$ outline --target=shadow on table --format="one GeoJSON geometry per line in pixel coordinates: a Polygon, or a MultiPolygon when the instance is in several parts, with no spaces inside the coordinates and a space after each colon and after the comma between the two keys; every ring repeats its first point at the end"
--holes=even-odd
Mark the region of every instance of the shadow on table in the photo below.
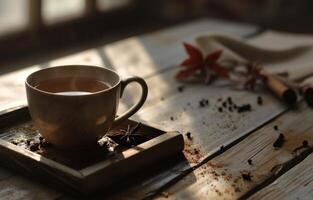
{"type": "Polygon", "coordinates": [[[186,158],[182,153],[177,156],[164,161],[162,163],[156,164],[146,169],[147,170],[140,171],[135,174],[108,187],[100,189],[101,191],[97,192],[93,194],[83,196],[79,196],[75,194],[72,196],[65,196],[60,199],[80,198],[84,199],[88,198],[89,199],[135,199],[151,198],[158,194],[168,186],[178,181],[187,174],[189,174],[189,180],[188,178],[190,184],[196,181],[196,177],[191,175],[192,169],[186,158]]]}

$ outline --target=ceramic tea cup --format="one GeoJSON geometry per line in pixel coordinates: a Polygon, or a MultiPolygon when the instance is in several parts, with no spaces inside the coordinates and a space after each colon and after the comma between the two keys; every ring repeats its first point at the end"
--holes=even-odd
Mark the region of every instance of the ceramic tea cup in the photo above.
{"type": "Polygon", "coordinates": [[[25,81],[27,98],[30,114],[35,125],[46,140],[58,148],[69,149],[81,149],[95,144],[112,127],[127,119],[139,110],[145,102],[147,96],[148,90],[146,82],[141,78],[135,76],[121,80],[120,76],[115,72],[109,69],[95,66],[77,65],[70,65],[66,66],[61,66],[43,69],[30,74],[25,81]],[[126,86],[130,83],[139,83],[142,90],[141,96],[138,102],[125,113],[117,117],[116,114],[120,99],[126,86]]]}

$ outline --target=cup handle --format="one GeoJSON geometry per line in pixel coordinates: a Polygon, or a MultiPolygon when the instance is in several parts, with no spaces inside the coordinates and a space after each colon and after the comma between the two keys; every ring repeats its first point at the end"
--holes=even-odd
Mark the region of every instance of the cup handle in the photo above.
{"type": "Polygon", "coordinates": [[[141,87],[142,93],[141,91],[141,96],[138,102],[134,105],[127,111],[123,114],[118,117],[114,120],[114,126],[115,126],[132,116],[134,114],[141,108],[145,101],[147,97],[148,91],[148,87],[144,79],[141,78],[136,76],[131,76],[133,77],[126,78],[126,79],[121,81],[121,90],[120,97],[122,97],[124,90],[128,84],[134,82],[138,83],[141,87]]]}

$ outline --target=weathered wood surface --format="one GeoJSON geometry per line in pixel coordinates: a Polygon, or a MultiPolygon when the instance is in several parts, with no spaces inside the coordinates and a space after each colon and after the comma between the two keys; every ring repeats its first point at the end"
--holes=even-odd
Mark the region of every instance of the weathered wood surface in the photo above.
{"type": "MultiPolygon", "coordinates": [[[[230,90],[222,81],[211,87],[189,83],[183,93],[177,90],[177,86],[182,84],[174,80],[173,76],[178,70],[173,68],[186,56],[181,46],[181,41],[192,41],[195,36],[208,31],[241,36],[249,35],[255,32],[254,28],[223,23],[219,22],[203,20],[195,23],[139,37],[132,38],[109,45],[99,47],[54,61],[43,63],[37,68],[65,64],[91,64],[109,66],[116,70],[123,76],[134,74],[145,77],[149,86],[149,97],[143,109],[135,115],[134,119],[146,121],[150,124],[171,130],[192,131],[192,141],[186,139],[185,160],[171,164],[169,168],[159,170],[152,176],[142,178],[134,185],[127,185],[120,194],[111,197],[118,199],[139,199],[155,195],[166,186],[193,169],[193,166],[198,167],[216,155],[222,145],[226,148],[239,141],[261,125],[285,111],[287,109],[270,94],[260,93],[253,93],[230,90]],[[240,105],[246,103],[252,103],[252,112],[241,114],[227,112],[218,112],[216,102],[219,97],[226,98],[232,96],[234,102],[240,105]],[[209,98],[210,106],[203,108],[199,108],[199,101],[203,98],[209,98]],[[262,95],[264,99],[264,105],[260,106],[256,104],[257,95],[262,95]],[[195,150],[200,152],[194,155],[195,150]],[[175,117],[172,122],[171,117],[175,117]],[[187,106],[190,101],[191,105],[187,106]]],[[[198,187],[193,188],[201,192],[200,187],[203,182],[210,180],[210,175],[198,180],[200,167],[195,172],[190,174],[171,189],[175,190],[178,196],[187,198],[192,196],[184,196],[184,183],[191,179],[198,187]]],[[[128,92],[122,102],[121,111],[133,103],[135,94],[133,87],[128,92]]],[[[20,82],[15,86],[20,88],[14,99],[23,99],[24,85],[20,82]]],[[[262,44],[265,40],[256,40],[249,40],[257,44],[262,44]]],[[[7,81],[6,89],[11,87],[10,83],[14,74],[7,81]]],[[[27,191],[31,192],[36,191],[30,184],[27,191]]],[[[101,199],[102,194],[95,196],[101,199]]],[[[8,179],[4,178],[4,184],[8,179]]],[[[44,186],[41,192],[45,192],[44,186]]],[[[26,74],[21,72],[22,76],[26,74]]],[[[15,177],[15,174],[9,176],[15,177]]]]}
{"type": "MultiPolygon", "coordinates": [[[[221,146],[228,147],[232,142],[237,142],[243,137],[282,112],[287,108],[279,102],[270,94],[259,91],[255,94],[249,92],[235,91],[228,88],[230,87],[221,83],[209,87],[201,85],[188,85],[185,91],[172,96],[164,101],[155,104],[149,108],[144,109],[135,116],[136,119],[145,120],[151,125],[171,128],[183,132],[191,131],[193,136],[192,142],[186,140],[187,144],[186,146],[185,155],[191,166],[196,166],[204,160],[213,156],[217,153],[221,146]],[[254,111],[244,114],[231,113],[227,111],[222,113],[217,111],[222,103],[217,103],[217,99],[221,97],[225,100],[228,96],[232,97],[234,102],[242,104],[245,103],[251,103],[254,111]],[[199,101],[203,98],[210,99],[211,105],[205,108],[199,108],[199,101]],[[257,95],[261,95],[264,99],[264,105],[259,107],[256,103],[257,95]],[[194,153],[195,150],[200,152],[197,154],[194,153]],[[170,120],[171,115],[175,120],[170,120]],[[191,106],[187,106],[190,101],[191,106]]],[[[120,199],[124,196],[127,198],[149,197],[158,192],[158,188],[169,183],[189,170],[187,166],[183,164],[179,164],[180,166],[170,171],[175,173],[162,172],[153,178],[143,181],[142,185],[128,188],[122,195],[117,195],[116,199],[120,199]],[[166,175],[167,179],[163,179],[166,175]]],[[[297,71],[292,71],[291,76],[292,74],[297,71]]],[[[164,81],[168,80],[165,77],[164,81]]]]}
{"type": "MultiPolygon", "coordinates": [[[[302,104],[299,108],[289,111],[250,135],[242,141],[222,154],[204,164],[187,176],[171,187],[165,190],[169,194],[168,199],[232,199],[245,198],[249,196],[249,192],[252,192],[278,176],[306,157],[309,154],[313,152],[312,148],[313,140],[313,117],[312,119],[313,110],[302,104]],[[277,140],[280,133],[284,133],[285,141],[281,148],[275,149],[272,144],[277,140]],[[310,147],[299,148],[305,139],[309,142],[310,147]],[[245,180],[242,174],[251,174],[251,180],[245,180]],[[276,124],[278,126],[278,130],[273,129],[276,124]],[[251,164],[247,161],[251,158],[251,164]],[[298,147],[299,151],[295,151],[298,147]]],[[[260,193],[260,197],[266,193],[260,193]]],[[[164,198],[161,194],[160,199],[164,198]]],[[[274,198],[264,198],[267,199],[276,199],[274,198]]],[[[300,182],[300,177],[297,178],[300,182]]],[[[273,189],[273,195],[275,194],[273,189]]]]}
{"type": "MultiPolygon", "coordinates": [[[[172,52],[170,63],[167,59],[157,55],[152,51],[153,55],[140,51],[135,56],[136,59],[126,60],[126,63],[136,61],[144,60],[146,65],[149,58],[149,64],[138,70],[137,63],[130,65],[116,65],[120,63],[114,63],[116,66],[115,70],[124,75],[134,74],[146,77],[148,79],[158,72],[160,67],[171,67],[181,61],[181,59],[185,57],[181,47],[181,41],[191,40],[197,33],[204,31],[210,31],[227,33],[241,36],[253,34],[257,30],[253,27],[236,25],[236,24],[227,23],[205,20],[191,23],[185,26],[181,26],[167,30],[155,34],[143,36],[143,41],[148,43],[151,39],[150,49],[155,51],[157,48],[152,45],[159,45],[160,38],[164,38],[165,42],[161,43],[163,47],[162,52],[166,51],[168,53],[163,53],[163,56],[171,55],[168,52],[172,52]],[[156,65],[151,56],[158,60],[164,62],[156,65]],[[179,37],[181,39],[170,42],[171,38],[179,37]],[[173,50],[169,51],[168,45],[172,45],[173,50]]],[[[64,58],[49,62],[43,63],[37,66],[6,75],[2,75],[1,80],[1,91],[8,91],[2,94],[1,103],[1,108],[7,108],[25,101],[24,84],[25,77],[30,73],[41,68],[46,67],[65,64],[81,64],[102,65],[109,66],[113,63],[112,59],[116,59],[120,60],[119,55],[123,54],[128,49],[123,49],[122,52],[116,51],[114,44],[109,47],[100,47],[82,52],[72,56],[68,56],[64,58]],[[110,56],[104,55],[104,49],[108,52],[110,48],[114,48],[111,52],[110,56]],[[114,57],[113,51],[117,54],[114,57]]],[[[17,184],[13,191],[15,195],[23,195],[23,199],[33,199],[33,196],[28,194],[37,193],[36,184],[32,184],[29,180],[26,195],[23,194],[24,187],[17,184]]],[[[167,88],[168,84],[163,84],[161,88],[156,87],[161,84],[152,85],[156,92],[153,92],[150,86],[150,96],[157,96],[154,101],[158,101],[161,95],[160,90],[167,88]]],[[[168,89],[164,94],[173,94],[177,93],[175,86],[171,89],[168,89]]],[[[135,47],[131,46],[131,50],[139,45],[138,49],[143,48],[139,38],[138,42],[135,42],[135,47]]],[[[49,193],[47,189],[44,186],[40,188],[42,193],[49,193]]],[[[2,184],[9,184],[10,180],[5,178],[2,182],[2,184]]],[[[171,74],[167,80],[172,80],[173,71],[171,74]]],[[[156,78],[155,81],[159,82],[161,78],[156,78]]],[[[15,174],[10,174],[9,177],[15,177],[15,174]]],[[[135,38],[131,38],[130,41],[136,40],[135,38]]],[[[172,174],[169,170],[168,175],[172,174]]],[[[127,39],[124,43],[128,43],[127,39]]],[[[118,47],[121,43],[117,43],[118,47]]],[[[55,194],[59,194],[58,192],[54,192],[55,194]]]]}
{"type": "Polygon", "coordinates": [[[280,200],[278,199],[291,200],[297,199],[306,200],[311,200],[313,195],[313,155],[311,154],[303,161],[287,172],[282,176],[277,179],[277,180],[260,191],[251,196],[249,199],[253,200],[268,199],[275,199],[280,200]]]}

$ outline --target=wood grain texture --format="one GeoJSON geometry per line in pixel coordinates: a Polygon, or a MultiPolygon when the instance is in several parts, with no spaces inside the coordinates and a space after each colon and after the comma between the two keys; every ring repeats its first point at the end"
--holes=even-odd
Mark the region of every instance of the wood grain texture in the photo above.
{"type": "MultiPolygon", "coordinates": [[[[217,157],[204,164],[200,167],[173,186],[165,190],[169,195],[168,199],[237,199],[241,197],[248,197],[247,193],[252,191],[257,188],[263,186],[263,184],[276,178],[299,162],[312,152],[311,148],[303,148],[294,152],[295,149],[301,146],[303,141],[307,140],[312,146],[313,142],[313,119],[312,117],[313,111],[302,104],[298,109],[289,111],[285,114],[279,117],[272,122],[254,132],[242,141],[217,157]],[[282,148],[274,149],[273,144],[280,133],[284,134],[286,140],[282,148]],[[245,180],[242,174],[251,174],[251,180],[245,180]],[[278,126],[278,131],[273,128],[276,125],[278,126]],[[252,164],[247,163],[250,158],[252,164]]],[[[160,199],[165,198],[160,195],[160,199]]]]}
{"type": "Polygon", "coordinates": [[[265,188],[251,196],[249,199],[253,200],[268,199],[276,199],[293,200],[295,199],[308,200],[312,199],[313,193],[313,155],[309,155],[304,161],[300,163],[285,174],[277,179],[276,181],[269,185],[265,188]]]}
{"type": "MultiPolygon", "coordinates": [[[[66,58],[66,62],[59,58],[58,62],[45,63],[44,67],[56,65],[77,63],[82,64],[92,64],[99,65],[102,63],[106,66],[115,66],[114,69],[118,71],[121,75],[126,76],[130,74],[134,74],[148,78],[156,76],[155,81],[151,81],[150,85],[155,88],[154,92],[151,90],[150,94],[154,97],[151,104],[158,103],[162,97],[170,99],[178,92],[173,84],[172,77],[175,71],[169,72],[168,78],[160,77],[161,72],[179,63],[185,55],[181,47],[181,41],[191,41],[195,35],[201,32],[205,32],[210,31],[227,33],[240,36],[244,35],[248,35],[255,32],[255,27],[243,26],[235,24],[216,21],[202,20],[197,22],[193,22],[185,26],[181,26],[149,35],[145,35],[137,40],[133,38],[124,41],[125,45],[122,42],[102,47],[97,47],[95,51],[88,51],[88,57],[83,53],[66,58]],[[132,51],[137,48],[139,53],[131,54],[122,60],[122,56],[127,49],[120,48],[131,43],[127,53],[132,51]],[[144,48],[148,53],[139,50],[144,48]],[[163,79],[168,80],[161,84],[163,79]],[[137,67],[139,65],[142,67],[137,67]]],[[[171,165],[174,167],[161,170],[161,172],[155,176],[145,179],[140,182],[145,184],[141,191],[138,183],[137,188],[138,195],[132,197],[143,197],[143,194],[152,194],[157,191],[165,185],[181,175],[181,172],[188,171],[191,169],[188,162],[184,161],[171,165]]],[[[12,78],[7,78],[8,84],[3,86],[2,88],[10,91],[13,94],[6,96],[4,105],[13,100],[24,100],[24,89],[23,80],[18,82],[18,85],[12,84],[12,78]]],[[[36,187],[35,183],[29,182],[27,191],[35,191],[36,187]]],[[[39,190],[44,194],[49,194],[50,190],[46,187],[42,186],[39,190]]],[[[33,196],[28,193],[22,197],[25,199],[33,199],[33,196]]],[[[7,184],[11,183],[8,179],[4,179],[1,184],[7,184]]],[[[26,75],[25,71],[20,71],[21,77],[26,75]]],[[[124,102],[130,103],[127,99],[124,102]]],[[[147,107],[150,107],[148,102],[147,107]]],[[[174,102],[170,100],[171,104],[174,102]]],[[[13,73],[12,76],[16,77],[13,73]]],[[[24,178],[18,178],[24,180],[24,178]]]]}

